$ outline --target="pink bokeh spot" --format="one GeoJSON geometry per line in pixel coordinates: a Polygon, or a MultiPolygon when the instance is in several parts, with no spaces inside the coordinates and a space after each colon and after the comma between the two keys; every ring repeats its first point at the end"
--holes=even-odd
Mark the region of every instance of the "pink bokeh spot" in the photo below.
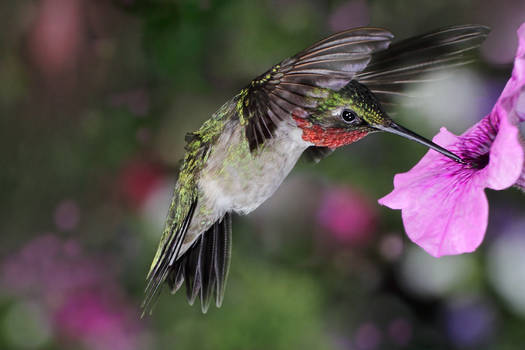
{"type": "Polygon", "coordinates": [[[360,326],[357,330],[355,336],[355,344],[357,349],[364,350],[372,350],[377,349],[381,342],[382,336],[381,332],[375,324],[371,323],[365,323],[360,326]]]}
{"type": "Polygon", "coordinates": [[[379,200],[380,204],[402,211],[402,217],[406,232],[410,239],[435,257],[472,252],[479,246],[483,239],[488,223],[488,203],[484,190],[488,188],[495,190],[502,190],[516,184],[522,174],[524,158],[524,150],[519,137],[519,130],[516,125],[521,120],[516,110],[517,105],[525,85],[525,24],[518,30],[519,46],[512,75],[491,113],[460,136],[453,135],[444,128],[434,137],[433,141],[457,154],[469,164],[459,164],[431,150],[408,172],[396,175],[394,179],[394,191],[379,200]]]}
{"type": "Polygon", "coordinates": [[[137,348],[137,338],[133,335],[141,332],[137,322],[133,321],[136,318],[126,308],[115,304],[115,298],[105,297],[99,292],[83,292],[71,296],[60,308],[55,314],[55,322],[57,327],[64,336],[71,339],[79,340],[85,344],[88,348],[96,350],[125,350],[137,348]]]}
{"type": "Polygon", "coordinates": [[[97,350],[134,350],[143,348],[140,344],[144,331],[137,318],[138,312],[118,283],[116,276],[112,268],[99,257],[92,257],[83,252],[79,243],[73,240],[64,241],[51,233],[36,238],[25,245],[22,249],[3,260],[0,266],[0,285],[5,293],[20,298],[29,298],[40,303],[49,314],[49,318],[54,320],[53,331],[58,335],[57,340],[66,339],[70,342],[82,344],[82,348],[97,350]]]}
{"type": "Polygon", "coordinates": [[[37,65],[43,72],[51,76],[71,70],[74,66],[76,58],[80,54],[83,38],[83,27],[82,4],[82,0],[45,0],[39,1],[35,20],[30,34],[29,41],[30,49],[37,65]]]}
{"type": "Polygon", "coordinates": [[[339,241],[350,243],[360,243],[366,240],[374,230],[376,225],[376,213],[373,207],[369,201],[364,195],[357,193],[349,187],[340,187],[327,190],[322,197],[317,215],[317,220],[320,226],[329,232],[339,241]]]}

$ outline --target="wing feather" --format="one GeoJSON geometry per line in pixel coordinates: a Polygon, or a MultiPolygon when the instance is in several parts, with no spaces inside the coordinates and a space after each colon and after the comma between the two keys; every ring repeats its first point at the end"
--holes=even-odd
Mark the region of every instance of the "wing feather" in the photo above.
{"type": "Polygon", "coordinates": [[[402,91],[415,84],[437,80],[429,78],[428,73],[440,71],[450,71],[473,62],[476,50],[486,38],[490,30],[488,27],[480,25],[460,25],[440,29],[429,33],[407,39],[394,43],[386,50],[374,53],[367,67],[356,75],[355,79],[369,88],[380,100],[383,105],[395,105],[394,96],[407,96],[402,91]]]}
{"type": "Polygon", "coordinates": [[[292,111],[297,108],[308,110],[316,107],[321,99],[327,96],[326,89],[338,90],[348,83],[356,73],[364,69],[370,60],[372,53],[386,49],[394,36],[389,32],[378,28],[358,28],[337,33],[316,43],[292,57],[284,60],[254,80],[238,97],[243,100],[238,104],[242,109],[241,114],[247,117],[247,123],[245,127],[245,133],[252,151],[256,149],[272,136],[277,124],[290,118],[292,111]]]}

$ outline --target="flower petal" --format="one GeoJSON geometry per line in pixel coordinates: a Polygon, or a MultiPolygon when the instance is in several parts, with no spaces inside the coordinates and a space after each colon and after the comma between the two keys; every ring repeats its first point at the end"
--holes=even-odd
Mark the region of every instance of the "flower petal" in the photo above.
{"type": "Polygon", "coordinates": [[[516,106],[516,112],[520,122],[525,122],[525,90],[523,86],[525,79],[525,23],[521,25],[518,31],[519,43],[516,59],[514,65],[513,76],[517,79],[522,82],[521,89],[516,106]]]}
{"type": "MultiPolygon", "coordinates": [[[[410,239],[435,257],[470,252],[476,249],[483,239],[488,220],[488,204],[483,188],[503,189],[512,186],[520,176],[523,163],[523,149],[518,138],[518,130],[505,116],[501,118],[498,134],[491,146],[489,163],[484,169],[478,170],[454,162],[433,151],[429,151],[410,171],[394,176],[394,190],[378,202],[393,209],[402,209],[402,217],[406,232],[410,239]]],[[[444,147],[470,147],[469,137],[479,137],[487,118],[471,128],[464,134],[458,137],[443,128],[434,138],[434,142],[444,147]]]]}
{"type": "Polygon", "coordinates": [[[491,147],[489,164],[486,168],[487,173],[486,186],[495,190],[501,190],[512,186],[519,178],[523,167],[524,151],[519,139],[519,131],[517,127],[511,124],[506,115],[500,118],[499,131],[491,147]]]}
{"type": "Polygon", "coordinates": [[[511,78],[510,78],[500,96],[491,114],[498,113],[498,109],[502,108],[509,114],[510,122],[525,121],[524,109],[520,107],[523,103],[523,94],[525,94],[524,85],[525,87],[525,22],[518,30],[518,38],[519,42],[511,78]],[[516,115],[514,115],[513,109],[516,109],[516,115]]]}
{"type": "MultiPolygon", "coordinates": [[[[419,186],[420,182],[430,181],[436,171],[439,172],[439,167],[436,167],[436,162],[441,162],[444,158],[438,153],[430,149],[421,160],[409,171],[405,173],[397,174],[394,178],[394,190],[389,194],[378,200],[379,204],[390,207],[392,209],[402,209],[408,206],[419,197],[417,194],[412,193],[411,189],[415,186],[419,186]],[[428,169],[437,168],[433,171],[428,169]]],[[[443,127],[437,135],[433,138],[433,142],[445,148],[449,145],[455,143],[459,138],[443,127]]]]}
{"type": "MultiPolygon", "coordinates": [[[[402,209],[402,217],[406,232],[410,239],[435,257],[453,254],[458,254],[475,250],[482,241],[488,220],[488,204],[483,189],[483,178],[475,176],[475,170],[465,169],[463,165],[454,162],[430,150],[413,169],[405,173],[396,175],[394,179],[394,191],[379,200],[380,204],[385,205],[393,209],[402,209]]],[[[444,147],[457,143],[460,138],[449,132],[443,127],[432,141],[444,147]]]]}
{"type": "Polygon", "coordinates": [[[523,191],[525,191],[525,163],[522,170],[522,172],[519,178],[514,185],[518,188],[522,190],[523,191]]]}
{"type": "Polygon", "coordinates": [[[525,89],[522,89],[521,93],[520,94],[516,103],[516,113],[519,122],[524,122],[525,120],[525,89]]]}
{"type": "Polygon", "coordinates": [[[483,189],[472,184],[459,188],[455,186],[453,179],[438,188],[423,187],[418,190],[420,198],[415,204],[402,210],[402,216],[407,234],[412,241],[420,246],[430,254],[436,257],[475,251],[483,239],[488,221],[488,202],[484,193],[483,189]]]}

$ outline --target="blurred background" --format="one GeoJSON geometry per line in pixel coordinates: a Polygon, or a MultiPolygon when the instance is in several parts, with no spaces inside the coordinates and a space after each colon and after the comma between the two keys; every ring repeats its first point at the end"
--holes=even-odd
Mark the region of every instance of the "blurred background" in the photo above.
{"type": "Polygon", "coordinates": [[[188,307],[183,293],[173,296],[164,292],[152,316],[139,319],[145,277],[158,242],[183,148],[185,133],[196,129],[224,102],[256,76],[284,58],[335,31],[365,25],[387,27],[400,39],[447,25],[469,23],[489,24],[493,31],[481,50],[480,61],[445,81],[420,88],[434,97],[399,110],[396,119],[429,138],[443,125],[458,134],[488,113],[510,75],[517,42],[515,31],[525,19],[524,0],[481,1],[477,0],[353,0],[349,1],[243,0],[4,0],[0,2],[0,235],[0,349],[85,349],[104,350],[175,349],[522,349],[525,342],[525,207],[524,195],[516,190],[488,192],[491,207],[489,230],[481,247],[474,254],[434,259],[406,239],[399,212],[378,206],[377,199],[391,191],[393,174],[408,170],[427,150],[395,136],[375,135],[339,151],[315,166],[301,161],[272,199],[248,217],[234,217],[232,268],[223,307],[202,315],[199,306],[188,307]]]}

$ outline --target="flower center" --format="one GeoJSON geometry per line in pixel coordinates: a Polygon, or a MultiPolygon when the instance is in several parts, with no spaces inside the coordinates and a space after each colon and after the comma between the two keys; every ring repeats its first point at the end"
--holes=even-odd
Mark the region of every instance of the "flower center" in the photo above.
{"type": "Polygon", "coordinates": [[[478,126],[467,136],[463,137],[458,145],[457,145],[460,156],[468,165],[471,168],[478,170],[485,168],[488,164],[490,159],[490,149],[499,129],[487,117],[479,122],[478,126]]]}
{"type": "Polygon", "coordinates": [[[463,157],[463,160],[473,168],[479,170],[483,169],[484,168],[488,165],[490,157],[490,153],[488,152],[483,154],[482,154],[475,156],[477,157],[472,157],[472,155],[467,155],[463,157]]]}

